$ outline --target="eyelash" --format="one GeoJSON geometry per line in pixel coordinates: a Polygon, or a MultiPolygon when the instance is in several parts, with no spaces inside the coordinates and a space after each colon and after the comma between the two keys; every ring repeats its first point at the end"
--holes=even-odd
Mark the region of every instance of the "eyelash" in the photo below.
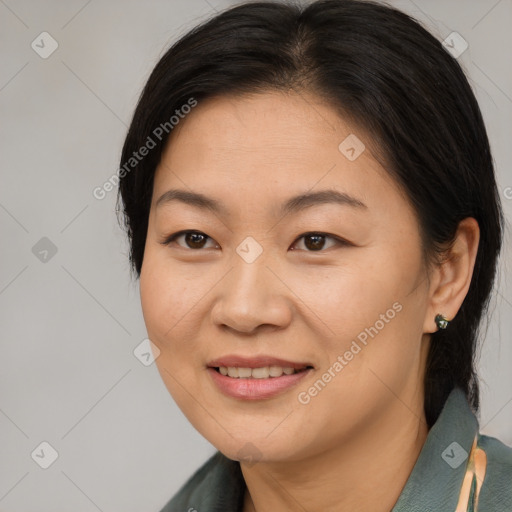
{"type": "MultiPolygon", "coordinates": [[[[294,245],[303,238],[310,236],[319,236],[334,240],[339,246],[348,246],[352,245],[347,241],[343,239],[328,233],[320,232],[316,231],[314,232],[307,232],[303,234],[296,239],[292,245],[294,245]]],[[[163,241],[159,242],[163,245],[168,246],[172,244],[175,240],[181,236],[189,234],[197,234],[205,236],[207,239],[214,240],[204,233],[199,231],[193,230],[183,230],[166,237],[163,241]]],[[[200,251],[204,248],[195,249],[178,245],[181,248],[192,251],[200,251]]],[[[321,252],[326,252],[323,248],[316,251],[306,249],[306,252],[312,252],[310,253],[321,252]]]]}

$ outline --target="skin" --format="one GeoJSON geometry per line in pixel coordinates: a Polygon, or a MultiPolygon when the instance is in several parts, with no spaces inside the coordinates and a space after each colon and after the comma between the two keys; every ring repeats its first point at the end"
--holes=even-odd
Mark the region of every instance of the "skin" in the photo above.
{"type": "Polygon", "coordinates": [[[455,244],[444,263],[427,272],[421,252],[419,226],[410,203],[371,152],[372,141],[362,129],[341,118],[330,106],[309,94],[271,92],[248,96],[204,100],[174,129],[156,172],[140,285],[142,308],[149,337],[161,353],[155,361],[165,385],[192,425],[227,457],[239,460],[247,486],[243,511],[292,510],[329,512],[335,510],[390,511],[403,488],[428,434],[423,408],[423,376],[431,332],[436,332],[435,315],[442,312],[449,320],[455,316],[469,288],[479,239],[478,223],[472,218],[461,221],[455,244]],[[229,354],[252,356],[266,354],[292,361],[310,362],[315,369],[295,387],[273,398],[249,401],[227,397],[218,390],[207,371],[208,361],[229,354]],[[351,345],[360,333],[374,324],[397,302],[402,308],[307,405],[299,402],[298,393],[308,390],[351,345]],[[331,203],[312,206],[284,217],[278,209],[290,196],[327,189],[347,193],[366,204],[366,209],[331,203]],[[177,188],[202,193],[221,202],[226,216],[176,200],[156,207],[156,200],[166,191],[177,188]],[[248,235],[254,238],[264,251],[253,263],[246,263],[235,250],[248,235]],[[355,134],[367,148],[352,162],[337,147],[350,134],[355,134]],[[166,237],[185,229],[205,233],[202,249],[183,236],[166,246],[161,243],[166,237]],[[304,234],[314,231],[326,233],[347,241],[345,246],[329,236],[319,251],[304,234]]]}

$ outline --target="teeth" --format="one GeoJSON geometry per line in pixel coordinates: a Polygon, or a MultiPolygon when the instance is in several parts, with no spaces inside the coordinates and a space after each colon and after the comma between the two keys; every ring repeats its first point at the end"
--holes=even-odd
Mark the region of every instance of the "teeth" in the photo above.
{"type": "MultiPolygon", "coordinates": [[[[270,377],[279,377],[283,374],[284,370],[282,367],[276,366],[270,366],[269,369],[269,373],[270,377]]],[[[292,371],[293,373],[293,368],[292,371]]]]}
{"type": "Polygon", "coordinates": [[[234,367],[229,367],[227,368],[228,376],[230,377],[237,378],[239,377],[239,373],[238,368],[234,367]]]}
{"type": "Polygon", "coordinates": [[[269,366],[257,368],[227,367],[219,366],[219,371],[222,375],[231,377],[232,378],[248,378],[263,379],[271,377],[279,377],[283,375],[290,375],[298,371],[291,367],[269,366]]]}
{"type": "Polygon", "coordinates": [[[251,377],[252,371],[250,368],[238,368],[238,377],[241,378],[247,378],[251,377]]]}
{"type": "Polygon", "coordinates": [[[252,377],[255,378],[260,379],[265,378],[269,378],[269,367],[263,367],[261,368],[256,368],[252,369],[252,377]]]}

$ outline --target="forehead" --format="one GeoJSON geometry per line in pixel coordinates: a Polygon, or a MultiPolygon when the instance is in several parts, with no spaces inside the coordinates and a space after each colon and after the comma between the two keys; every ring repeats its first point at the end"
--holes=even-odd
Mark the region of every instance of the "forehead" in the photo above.
{"type": "Polygon", "coordinates": [[[199,103],[172,131],[156,172],[154,201],[168,188],[180,187],[217,195],[229,192],[227,201],[237,200],[232,194],[233,190],[250,195],[245,200],[261,201],[265,197],[289,197],[291,192],[301,193],[315,188],[333,188],[363,198],[382,192],[384,186],[393,189],[398,187],[370,152],[375,143],[361,129],[343,118],[331,107],[312,95],[271,92],[262,94],[211,98],[199,103]]]}
{"type": "MultiPolygon", "coordinates": [[[[253,95],[225,96],[210,98],[200,102],[172,131],[165,152],[201,147],[202,152],[209,148],[210,152],[218,153],[240,151],[251,151],[258,152],[260,157],[267,155],[275,156],[281,152],[286,155],[287,150],[292,149],[306,153],[308,149],[321,146],[332,149],[333,139],[341,141],[357,129],[343,119],[329,106],[314,96],[304,93],[267,92],[253,95]]],[[[358,130],[361,138],[369,139],[358,130]]]]}

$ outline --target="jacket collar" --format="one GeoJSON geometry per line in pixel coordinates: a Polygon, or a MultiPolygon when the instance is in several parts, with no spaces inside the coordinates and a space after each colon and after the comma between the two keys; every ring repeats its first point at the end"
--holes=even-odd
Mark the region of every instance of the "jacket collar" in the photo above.
{"type": "Polygon", "coordinates": [[[459,388],[455,388],[450,394],[436,422],[430,430],[426,440],[411,474],[394,507],[391,512],[414,512],[422,510],[455,510],[466,470],[467,458],[478,430],[478,422],[470,407],[463,391],[459,388]]]}

